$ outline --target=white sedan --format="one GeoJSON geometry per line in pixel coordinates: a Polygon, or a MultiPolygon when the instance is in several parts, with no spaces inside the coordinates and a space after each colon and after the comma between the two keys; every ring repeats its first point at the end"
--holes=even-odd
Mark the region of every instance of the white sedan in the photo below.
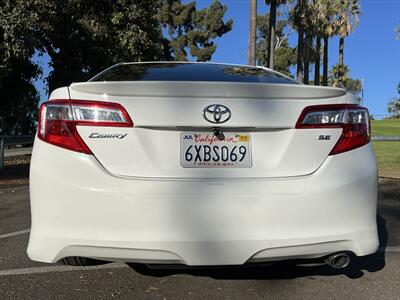
{"type": "Polygon", "coordinates": [[[364,256],[375,252],[378,247],[376,216],[377,186],[377,168],[371,143],[368,110],[358,105],[358,99],[343,89],[303,85],[277,72],[261,67],[208,63],[153,62],[149,63],[123,63],[110,67],[87,82],[76,83],[54,90],[49,100],[41,105],[38,129],[31,162],[30,185],[32,220],[28,254],[32,260],[51,263],[59,261],[74,265],[89,265],[99,260],[131,262],[149,264],[181,264],[191,266],[232,265],[293,259],[320,259],[337,268],[347,267],[351,256],[364,256]]]}

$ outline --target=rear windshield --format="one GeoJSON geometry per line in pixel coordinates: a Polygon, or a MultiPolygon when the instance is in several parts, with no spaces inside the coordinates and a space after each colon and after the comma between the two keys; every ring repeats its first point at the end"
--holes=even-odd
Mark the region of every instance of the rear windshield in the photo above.
{"type": "Polygon", "coordinates": [[[296,81],[270,71],[254,67],[226,65],[222,64],[198,63],[144,63],[136,64],[123,64],[117,65],[94,77],[91,81],[198,81],[233,82],[275,83],[288,84],[296,84],[296,81]]]}

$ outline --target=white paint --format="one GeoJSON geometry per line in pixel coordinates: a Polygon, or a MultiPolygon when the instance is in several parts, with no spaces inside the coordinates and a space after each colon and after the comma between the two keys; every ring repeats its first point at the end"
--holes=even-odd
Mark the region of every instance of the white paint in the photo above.
{"type": "Polygon", "coordinates": [[[0,234],[0,239],[3,239],[11,237],[20,235],[25,234],[30,232],[30,229],[26,229],[22,230],[14,232],[1,235],[0,234]]]}
{"type": "Polygon", "coordinates": [[[22,275],[33,274],[46,273],[55,272],[78,271],[94,270],[103,269],[128,268],[128,266],[122,263],[112,263],[108,264],[95,266],[80,267],[74,266],[64,266],[60,265],[54,266],[39,267],[27,268],[14,269],[4,270],[0,270],[0,277],[3,276],[22,275]]]}
{"type": "MultiPolygon", "coordinates": [[[[203,179],[125,178],[111,176],[93,156],[62,149],[36,139],[31,163],[30,184],[30,198],[32,206],[32,227],[27,253],[32,260],[44,262],[55,262],[66,256],[82,256],[124,261],[164,263],[165,253],[171,253],[182,262],[191,265],[221,265],[242,264],[261,251],[268,249],[282,252],[287,250],[292,258],[310,255],[322,256],[339,251],[351,251],[360,256],[375,253],[379,244],[376,227],[376,220],[370,218],[370,212],[376,210],[376,164],[371,144],[342,154],[329,157],[313,175],[290,178],[237,178],[215,179],[213,170],[203,179]],[[349,241],[345,247],[326,247],[328,242],[343,246],[341,241],[349,241]]],[[[262,252],[264,256],[257,259],[271,258],[268,252],[262,252]]],[[[179,150],[174,156],[179,165],[179,150]]]]}
{"type": "Polygon", "coordinates": [[[260,261],[281,258],[318,257],[341,251],[350,251],[360,256],[375,253],[379,244],[375,221],[370,214],[376,210],[377,186],[377,174],[375,157],[371,144],[334,156],[329,155],[342,133],[342,128],[295,129],[296,122],[304,108],[311,105],[357,103],[356,99],[348,96],[346,90],[300,85],[207,82],[87,82],[56,90],[50,95],[50,100],[62,99],[99,100],[118,103],[124,107],[133,119],[134,127],[96,126],[77,126],[77,131],[94,155],[89,155],[60,148],[36,137],[30,167],[30,195],[32,214],[32,227],[27,252],[32,261],[55,262],[64,257],[73,256],[93,257],[106,260],[158,263],[184,263],[194,266],[243,264],[253,258],[260,261]],[[180,134],[182,130],[212,131],[213,124],[203,118],[204,108],[214,103],[228,106],[232,113],[229,122],[223,124],[224,131],[244,132],[250,135],[252,162],[252,168],[181,168],[180,134]],[[92,139],[92,133],[107,135],[127,135],[124,139],[92,139]],[[319,140],[320,135],[329,135],[330,139],[319,140]]]}
{"type": "Polygon", "coordinates": [[[21,186],[13,187],[8,187],[0,188],[0,194],[4,193],[5,192],[20,190],[29,188],[29,185],[25,185],[21,186]]]}
{"type": "Polygon", "coordinates": [[[381,247],[377,250],[380,252],[391,253],[396,252],[400,252],[400,246],[391,246],[387,247],[381,247]]]}

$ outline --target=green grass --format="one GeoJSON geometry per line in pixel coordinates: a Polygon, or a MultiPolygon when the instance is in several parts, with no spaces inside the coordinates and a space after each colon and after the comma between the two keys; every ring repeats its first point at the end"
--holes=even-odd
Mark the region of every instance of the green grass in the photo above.
{"type": "Polygon", "coordinates": [[[375,152],[378,164],[379,176],[386,177],[396,178],[400,178],[400,142],[376,141],[372,142],[375,152]]]}
{"type": "Polygon", "coordinates": [[[400,119],[396,119],[394,120],[372,120],[371,123],[372,135],[375,136],[400,136],[400,119]]]}
{"type": "MultiPolygon", "coordinates": [[[[375,152],[377,160],[379,172],[379,176],[386,177],[396,178],[400,178],[400,142],[382,141],[376,141],[372,142],[375,152]]],[[[371,122],[372,136],[400,136],[400,119],[393,120],[372,120],[371,122]]]]}

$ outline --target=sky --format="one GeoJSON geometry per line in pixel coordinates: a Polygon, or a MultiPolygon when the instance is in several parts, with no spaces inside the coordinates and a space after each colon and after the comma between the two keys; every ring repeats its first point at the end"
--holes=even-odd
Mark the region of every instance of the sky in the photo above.
{"type": "MultiPolygon", "coordinates": [[[[363,105],[369,108],[371,115],[378,116],[387,115],[386,105],[389,100],[397,95],[397,86],[400,81],[400,40],[396,39],[395,27],[400,23],[400,0],[360,0],[362,13],[359,19],[359,25],[355,30],[345,41],[345,51],[344,56],[345,64],[349,66],[352,78],[364,80],[364,100],[363,105]]],[[[249,26],[249,0],[220,0],[221,3],[228,6],[225,19],[233,18],[234,24],[232,30],[220,38],[216,39],[217,49],[211,60],[217,62],[247,64],[247,50],[249,26]]],[[[338,62],[338,37],[329,40],[329,61],[330,67],[338,62]]],[[[41,101],[46,100],[47,96],[44,83],[39,79],[35,84],[41,95],[41,101]]],[[[268,11],[268,7],[263,0],[257,0],[258,14],[264,14],[268,11]]],[[[209,5],[213,0],[196,0],[197,8],[203,8],[209,5]]],[[[47,56],[39,59],[43,65],[44,77],[48,73],[47,56]]],[[[294,47],[297,40],[295,31],[289,41],[294,47]]],[[[190,2],[186,0],[182,2],[190,2]]]]}

